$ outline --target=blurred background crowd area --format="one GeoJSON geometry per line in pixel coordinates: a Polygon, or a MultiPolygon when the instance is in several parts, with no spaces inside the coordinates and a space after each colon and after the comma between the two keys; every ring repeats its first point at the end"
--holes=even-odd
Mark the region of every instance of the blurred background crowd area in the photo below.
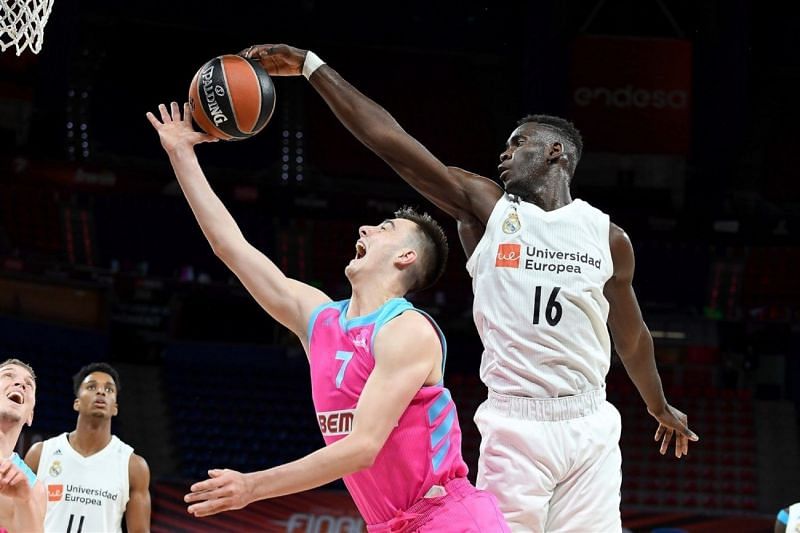
{"type": "MultiPolygon", "coordinates": [[[[800,499],[800,457],[797,437],[800,405],[800,178],[796,166],[799,72],[796,5],[764,10],[747,1],[535,1],[504,5],[409,2],[365,10],[311,0],[261,7],[243,3],[145,1],[122,5],[83,0],[56,0],[40,55],[0,53],[0,350],[31,362],[40,378],[36,421],[19,446],[73,427],[71,376],[83,363],[105,359],[121,369],[123,383],[116,432],[150,462],[155,485],[197,479],[213,464],[251,471],[293,459],[322,445],[310,400],[306,361],[298,340],[264,313],[209,249],[173,177],[167,160],[144,114],[163,102],[185,101],[192,75],[207,59],[258,43],[281,42],[312,50],[394,115],[403,126],[445,162],[496,179],[497,158],[517,120],[530,112],[569,117],[583,133],[586,148],[573,182],[573,194],[606,211],[631,236],[637,260],[634,286],[655,342],[657,360],[670,402],[689,414],[691,428],[702,437],[686,459],[657,458],[652,422],[615,355],[608,379],[608,395],[623,414],[623,508],[767,516],[800,499]]],[[[482,347],[472,322],[472,294],[454,224],[349,135],[303,78],[275,78],[277,105],[269,126],[252,139],[197,147],[210,181],[248,237],[289,275],[324,289],[335,299],[350,296],[343,268],[352,257],[359,224],[380,222],[403,204],[427,210],[442,222],[452,242],[448,270],[437,286],[410,299],[435,317],[449,339],[446,380],[460,409],[465,454],[474,480],[479,438],[471,417],[486,392],[477,375],[482,347]]]]}

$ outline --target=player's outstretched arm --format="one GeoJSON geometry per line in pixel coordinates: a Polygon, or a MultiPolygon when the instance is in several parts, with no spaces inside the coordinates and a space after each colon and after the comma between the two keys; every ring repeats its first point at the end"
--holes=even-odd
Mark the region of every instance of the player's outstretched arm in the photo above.
{"type": "Polygon", "coordinates": [[[147,462],[139,455],[131,454],[129,461],[129,499],[125,511],[126,526],[129,533],[149,533],[151,524],[151,498],[149,489],[150,479],[150,471],[147,462]]]}
{"type": "Polygon", "coordinates": [[[211,187],[207,180],[194,152],[194,145],[204,142],[213,142],[215,138],[193,130],[188,102],[183,107],[183,115],[177,103],[172,102],[169,110],[163,103],[159,107],[160,120],[149,111],[146,116],[159,135],[162,146],[166,152],[182,190],[204,234],[216,255],[230,268],[260,305],[276,320],[291,330],[302,339],[306,339],[307,319],[317,306],[330,300],[325,294],[313,287],[286,277],[274,263],[246,240],[235,221],[211,187]]]}
{"type": "Polygon", "coordinates": [[[604,293],[610,305],[608,322],[617,352],[624,365],[627,372],[646,404],[648,411],[659,423],[655,436],[656,441],[661,440],[660,454],[665,455],[674,433],[675,437],[675,454],[677,458],[688,453],[688,442],[700,440],[688,427],[688,417],[667,403],[656,364],[652,337],[643,319],[639,305],[632,286],[635,263],[632,245],[626,233],[620,228],[612,224],[610,235],[611,250],[614,267],[614,274],[605,287],[604,293]]]}
{"type": "Polygon", "coordinates": [[[3,458],[0,462],[0,495],[5,496],[13,501],[13,513],[9,524],[2,524],[10,531],[15,531],[35,533],[44,532],[44,521],[47,503],[45,489],[42,483],[34,478],[29,479],[27,474],[9,458],[3,458]]]}
{"type": "Polygon", "coordinates": [[[375,366],[361,394],[353,421],[353,431],[343,439],[293,462],[262,471],[244,474],[233,470],[209,470],[209,479],[194,484],[184,500],[190,504],[187,511],[196,516],[205,516],[229,510],[239,509],[255,501],[299,492],[315,488],[347,475],[370,467],[413,397],[425,383],[440,360],[441,344],[437,335],[425,317],[415,312],[407,312],[393,320],[380,330],[375,341],[375,366]]]}
{"type": "MultiPolygon", "coordinates": [[[[356,138],[390,165],[402,178],[434,204],[458,220],[463,221],[475,218],[485,225],[497,200],[502,194],[502,189],[493,181],[455,167],[447,167],[401,127],[392,115],[349,83],[331,67],[323,64],[308,76],[313,87],[323,98],[340,121],[356,138]]],[[[284,76],[307,74],[313,62],[318,60],[314,54],[285,44],[264,44],[249,47],[241,52],[243,56],[258,59],[271,75],[284,76]]]]}

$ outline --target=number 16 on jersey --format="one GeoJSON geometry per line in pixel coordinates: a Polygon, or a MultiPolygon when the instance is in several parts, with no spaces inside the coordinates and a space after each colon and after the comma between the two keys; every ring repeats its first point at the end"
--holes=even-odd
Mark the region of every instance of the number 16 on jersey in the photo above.
{"type": "MultiPolygon", "coordinates": [[[[561,287],[554,287],[551,292],[547,300],[544,310],[544,317],[547,323],[551,326],[555,326],[560,321],[563,312],[561,304],[556,300],[561,287]]],[[[540,322],[540,316],[542,309],[542,286],[535,286],[533,318],[532,323],[537,326],[540,322]]]]}

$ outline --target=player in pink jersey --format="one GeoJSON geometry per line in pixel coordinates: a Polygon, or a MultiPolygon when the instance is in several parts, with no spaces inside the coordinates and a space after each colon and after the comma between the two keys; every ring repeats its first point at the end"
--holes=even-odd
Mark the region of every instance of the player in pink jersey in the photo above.
{"type": "Polygon", "coordinates": [[[467,468],[461,456],[461,435],[455,407],[443,382],[445,339],[432,319],[402,298],[406,293],[430,286],[442,274],[447,256],[447,243],[442,229],[429,217],[404,208],[377,226],[361,226],[355,257],[344,269],[353,289],[351,299],[335,302],[317,288],[286,277],[269,258],[250,245],[207,181],[194,152],[194,145],[215,139],[193,130],[187,103],[182,112],[174,101],[170,110],[160,105],[160,120],[151,113],[146,115],[157,131],[183,191],[202,230],[216,255],[234,272],[253,297],[271,316],[298,335],[309,357],[314,403],[326,447],[298,460],[266,470],[245,474],[227,469],[209,470],[209,479],[194,484],[185,499],[193,516],[205,516],[245,506],[254,501],[305,491],[342,477],[371,532],[452,531],[464,532],[504,532],[509,531],[493,495],[475,488],[466,478],[467,468]]]}
{"type": "Polygon", "coordinates": [[[0,363],[0,392],[3,396],[0,400],[0,532],[5,531],[9,533],[35,533],[44,531],[44,520],[47,500],[45,488],[42,483],[31,470],[14,451],[19,436],[24,425],[31,425],[35,406],[36,378],[32,368],[24,362],[11,358],[0,363]]]}

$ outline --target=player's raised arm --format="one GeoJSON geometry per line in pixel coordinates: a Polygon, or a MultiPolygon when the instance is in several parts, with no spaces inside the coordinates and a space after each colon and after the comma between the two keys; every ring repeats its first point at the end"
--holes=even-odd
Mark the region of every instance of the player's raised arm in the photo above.
{"type": "Polygon", "coordinates": [[[675,454],[678,458],[687,454],[689,441],[695,441],[699,438],[689,429],[687,416],[668,404],[663,391],[656,364],[652,337],[642,317],[640,308],[632,286],[634,267],[634,258],[633,249],[627,234],[618,227],[612,224],[610,232],[611,251],[614,265],[614,275],[607,283],[604,291],[610,306],[608,322],[615,346],[628,374],[645,402],[649,413],[658,421],[659,425],[655,435],[655,440],[661,440],[660,453],[665,454],[674,434],[675,438],[675,454]]]}
{"type": "Polygon", "coordinates": [[[441,209],[460,221],[476,218],[484,225],[502,191],[494,181],[454,167],[447,167],[414,138],[406,132],[386,110],[355,88],[331,67],[322,63],[315,54],[283,44],[253,46],[241,52],[245,57],[258,58],[271,75],[305,75],[344,126],[361,142],[385,161],[408,183],[441,209]]]}
{"type": "Polygon", "coordinates": [[[205,176],[194,152],[194,146],[199,143],[215,141],[214,137],[194,131],[188,104],[184,104],[183,115],[177,103],[173,102],[170,110],[163,104],[159,106],[160,120],[148,111],[147,117],[159,135],[162,146],[167,153],[181,188],[204,234],[216,255],[230,268],[260,305],[276,320],[294,332],[301,339],[305,339],[308,317],[317,306],[330,300],[325,294],[315,288],[285,276],[275,264],[246,240],[236,222],[212,189],[205,176]]]}

